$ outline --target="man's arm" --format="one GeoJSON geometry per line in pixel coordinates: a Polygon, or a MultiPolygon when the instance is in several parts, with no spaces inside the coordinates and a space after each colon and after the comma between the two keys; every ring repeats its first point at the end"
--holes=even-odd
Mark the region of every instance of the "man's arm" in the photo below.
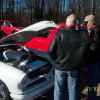
{"type": "Polygon", "coordinates": [[[58,45],[57,38],[57,33],[53,40],[49,48],[48,52],[50,56],[53,60],[55,60],[57,56],[58,45]]]}

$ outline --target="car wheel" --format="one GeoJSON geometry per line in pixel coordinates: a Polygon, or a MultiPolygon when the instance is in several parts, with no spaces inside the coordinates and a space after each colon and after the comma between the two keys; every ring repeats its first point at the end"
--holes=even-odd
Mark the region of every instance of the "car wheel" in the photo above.
{"type": "Polygon", "coordinates": [[[10,94],[7,87],[1,79],[0,82],[0,100],[11,100],[10,95],[10,94]]]}

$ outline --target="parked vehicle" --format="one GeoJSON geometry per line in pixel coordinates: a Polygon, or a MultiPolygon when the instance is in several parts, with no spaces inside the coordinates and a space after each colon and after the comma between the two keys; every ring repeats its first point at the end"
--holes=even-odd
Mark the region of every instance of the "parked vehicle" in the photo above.
{"type": "Polygon", "coordinates": [[[35,49],[46,52],[48,52],[48,50],[53,40],[56,33],[61,29],[66,27],[66,24],[62,23],[57,24],[57,25],[59,28],[59,29],[51,27],[52,26],[47,27],[47,24],[44,22],[45,23],[41,22],[36,24],[35,24],[32,26],[38,29],[43,25],[46,29],[45,31],[39,30],[41,31],[39,35],[37,36],[36,36],[25,43],[24,45],[27,47],[35,49]]]}
{"type": "Polygon", "coordinates": [[[14,34],[8,36],[0,40],[0,99],[5,100],[11,99],[11,98],[15,100],[32,100],[40,96],[49,90],[53,85],[54,78],[53,74],[52,60],[51,60],[46,52],[41,51],[31,48],[23,46],[23,44],[36,36],[40,36],[42,31],[47,31],[49,28],[51,31],[52,27],[54,30],[54,28],[58,29],[59,27],[55,24],[49,21],[43,21],[41,22],[30,26],[19,31],[14,34]],[[46,26],[43,25],[45,24],[46,26]],[[36,27],[39,26],[38,28],[36,27]],[[41,25],[42,23],[42,27],[41,25]]]}
{"type": "Polygon", "coordinates": [[[14,21],[2,20],[0,20],[0,27],[2,31],[3,31],[5,35],[9,35],[14,33],[15,32],[19,31],[19,30],[23,29],[24,26],[25,28],[24,24],[19,23],[14,21]]]}
{"type": "MultiPolygon", "coordinates": [[[[20,35],[20,39],[21,37],[20,41],[23,42],[23,45],[29,48],[30,48],[46,52],[48,52],[48,50],[51,44],[56,33],[61,29],[65,27],[66,27],[66,25],[61,23],[62,24],[52,24],[55,22],[47,21],[43,21],[36,23],[26,28],[19,31],[19,34],[17,34],[15,34],[19,36],[20,35]],[[24,35],[23,33],[24,30],[24,35]]],[[[15,40],[19,40],[19,37],[15,40]]],[[[8,37],[7,39],[9,39],[8,37]]]]}

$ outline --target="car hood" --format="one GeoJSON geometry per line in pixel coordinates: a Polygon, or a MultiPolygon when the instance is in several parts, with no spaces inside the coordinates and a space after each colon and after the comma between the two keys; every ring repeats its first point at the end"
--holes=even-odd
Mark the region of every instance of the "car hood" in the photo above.
{"type": "Polygon", "coordinates": [[[55,29],[61,28],[53,22],[51,21],[42,21],[37,23],[36,23],[25,28],[17,32],[15,32],[15,33],[3,38],[3,39],[0,40],[0,44],[7,43],[9,43],[11,41],[12,43],[12,41],[16,43],[17,42],[18,43],[22,43],[20,44],[25,43],[27,42],[34,37],[39,36],[39,35],[41,32],[55,28],[57,28],[55,29]]]}

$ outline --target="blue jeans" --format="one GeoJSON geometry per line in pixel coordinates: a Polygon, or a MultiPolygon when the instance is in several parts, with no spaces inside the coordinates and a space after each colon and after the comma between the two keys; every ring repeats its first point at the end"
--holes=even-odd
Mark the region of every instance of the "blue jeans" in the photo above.
{"type": "Polygon", "coordinates": [[[77,95],[77,85],[78,71],[63,71],[55,70],[55,80],[54,95],[54,100],[64,100],[64,96],[65,94],[63,94],[64,90],[66,94],[67,92],[65,99],[66,97],[66,100],[78,100],[77,95]],[[64,86],[67,84],[67,87],[64,86]],[[70,99],[67,99],[68,97],[70,99]]]}
{"type": "Polygon", "coordinates": [[[88,65],[88,87],[92,88],[90,89],[92,90],[88,90],[88,100],[94,100],[100,100],[100,98],[98,99],[97,99],[96,92],[97,94],[97,90],[93,88],[96,88],[98,84],[99,82],[100,84],[100,62],[94,62],[96,63],[92,63],[88,65]]]}

